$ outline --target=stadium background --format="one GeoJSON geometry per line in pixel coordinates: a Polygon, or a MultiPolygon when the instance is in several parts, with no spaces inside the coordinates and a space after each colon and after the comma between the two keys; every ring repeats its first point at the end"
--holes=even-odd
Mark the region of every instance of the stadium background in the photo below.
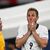
{"type": "MultiPolygon", "coordinates": [[[[48,27],[48,33],[49,33],[49,41],[48,41],[48,46],[44,50],[49,50],[50,49],[50,5],[49,4],[50,3],[50,0],[0,0],[0,16],[2,18],[2,22],[3,22],[3,35],[4,35],[5,41],[6,42],[6,50],[10,50],[8,48],[10,43],[13,43],[15,45],[15,39],[17,34],[17,30],[19,25],[23,24],[23,23],[26,24],[25,20],[26,20],[25,16],[26,14],[25,14],[28,8],[30,7],[34,7],[38,9],[40,14],[39,14],[40,17],[38,21],[39,24],[42,24],[48,27]],[[25,12],[23,13],[23,12],[25,12]],[[19,20],[21,20],[19,21],[19,20]],[[25,8],[24,7],[25,7],[25,8]],[[24,9],[23,8],[24,8],[24,9]],[[20,14],[20,15],[19,15],[20,14]],[[24,17],[23,17],[24,16],[24,17]]],[[[20,49],[19,49],[20,50],[20,49]]]]}

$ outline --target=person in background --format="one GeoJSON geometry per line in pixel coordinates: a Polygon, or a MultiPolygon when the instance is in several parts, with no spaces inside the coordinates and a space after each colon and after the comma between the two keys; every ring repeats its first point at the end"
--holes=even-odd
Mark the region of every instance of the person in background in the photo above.
{"type": "Polygon", "coordinates": [[[37,23],[37,21],[39,18],[38,10],[34,8],[29,8],[27,12],[27,18],[28,24],[23,25],[19,26],[18,30],[18,34],[16,38],[16,46],[17,48],[21,48],[21,50],[42,50],[43,47],[44,49],[47,45],[48,43],[48,30],[46,26],[41,25],[37,23]]]}
{"type": "Polygon", "coordinates": [[[0,17],[0,50],[5,50],[5,42],[4,37],[2,31],[2,22],[0,17]]]}
{"type": "Polygon", "coordinates": [[[9,43],[8,48],[9,46],[9,50],[18,50],[15,48],[15,44],[11,43],[9,43]]]}
{"type": "Polygon", "coordinates": [[[8,39],[8,46],[9,50],[17,50],[15,44],[15,38],[10,38],[12,39],[8,39]]]}

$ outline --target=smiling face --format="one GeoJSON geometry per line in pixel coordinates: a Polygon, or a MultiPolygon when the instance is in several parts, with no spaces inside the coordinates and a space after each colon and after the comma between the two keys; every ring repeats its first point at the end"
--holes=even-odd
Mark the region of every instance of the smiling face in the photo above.
{"type": "Polygon", "coordinates": [[[38,19],[38,16],[35,10],[29,10],[27,14],[27,17],[28,23],[32,23],[35,22],[36,23],[38,19]]]}

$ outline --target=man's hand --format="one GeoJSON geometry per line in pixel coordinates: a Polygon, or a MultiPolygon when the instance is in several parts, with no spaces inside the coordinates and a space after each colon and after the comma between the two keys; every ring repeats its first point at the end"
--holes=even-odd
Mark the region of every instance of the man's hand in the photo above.
{"type": "Polygon", "coordinates": [[[32,32],[36,31],[36,23],[34,22],[32,23],[31,24],[31,31],[34,31],[32,32]]]}
{"type": "Polygon", "coordinates": [[[28,27],[28,31],[32,32],[31,31],[31,26],[29,22],[28,27]]]}
{"type": "Polygon", "coordinates": [[[29,31],[31,35],[32,33],[30,32],[35,32],[36,30],[36,23],[34,22],[30,23],[28,23],[28,33],[29,31]]]}
{"type": "Polygon", "coordinates": [[[36,25],[38,25],[34,22],[30,23],[28,23],[28,30],[31,31],[31,32],[36,30],[36,25]]]}

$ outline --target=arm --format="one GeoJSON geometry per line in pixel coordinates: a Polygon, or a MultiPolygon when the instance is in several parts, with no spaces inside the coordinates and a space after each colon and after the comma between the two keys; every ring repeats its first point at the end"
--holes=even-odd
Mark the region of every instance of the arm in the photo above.
{"type": "Polygon", "coordinates": [[[31,33],[33,33],[33,36],[38,44],[39,44],[39,46],[43,48],[47,46],[48,42],[48,40],[43,38],[40,38],[36,31],[31,33]]]}
{"type": "Polygon", "coordinates": [[[36,26],[38,25],[34,22],[33,25],[31,25],[32,34],[38,44],[40,47],[44,48],[44,47],[46,47],[48,43],[48,39],[47,38],[48,37],[48,31],[45,26],[45,29],[42,30],[43,33],[42,33],[43,35],[41,35],[42,37],[40,38],[40,36],[38,35],[38,33],[36,32],[36,26]],[[45,36],[43,37],[43,36],[45,36]],[[47,35],[47,36],[46,35],[47,35]],[[44,38],[45,37],[45,38],[44,38]]]}
{"type": "Polygon", "coordinates": [[[22,47],[27,40],[30,35],[30,32],[27,32],[22,38],[16,39],[16,47],[18,48],[22,47]]]}

